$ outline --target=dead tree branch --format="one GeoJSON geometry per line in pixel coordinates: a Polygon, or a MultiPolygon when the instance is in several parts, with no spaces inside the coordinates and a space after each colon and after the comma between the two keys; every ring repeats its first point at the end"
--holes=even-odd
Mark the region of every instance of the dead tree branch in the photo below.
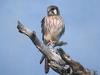
{"type": "MultiPolygon", "coordinates": [[[[90,72],[91,71],[88,71],[79,63],[71,59],[63,50],[64,49],[58,48],[60,49],[55,49],[55,48],[44,45],[38,38],[35,32],[36,31],[32,31],[26,27],[18,21],[18,23],[17,27],[20,33],[22,33],[28,36],[34,44],[39,51],[44,55],[47,57],[50,62],[49,63],[50,68],[54,69],[53,70],[61,75],[92,75],[90,72]]],[[[92,74],[94,75],[96,74],[92,74]]]]}

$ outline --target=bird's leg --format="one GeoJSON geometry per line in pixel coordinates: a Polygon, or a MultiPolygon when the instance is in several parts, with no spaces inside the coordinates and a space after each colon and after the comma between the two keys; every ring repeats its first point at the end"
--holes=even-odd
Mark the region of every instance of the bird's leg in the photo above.
{"type": "Polygon", "coordinates": [[[47,46],[51,46],[54,47],[56,42],[57,41],[54,41],[50,40],[47,45],[47,46]]]}

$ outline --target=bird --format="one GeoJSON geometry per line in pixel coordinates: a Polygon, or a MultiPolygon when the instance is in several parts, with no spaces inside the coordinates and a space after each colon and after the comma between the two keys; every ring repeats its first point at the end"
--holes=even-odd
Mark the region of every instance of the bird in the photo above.
{"type": "MultiPolygon", "coordinates": [[[[60,41],[59,41],[61,37],[64,33],[65,32],[65,28],[64,21],[61,15],[60,14],[59,8],[58,7],[54,5],[50,5],[49,7],[48,5],[47,12],[47,16],[44,17],[41,22],[41,26],[42,38],[44,44],[48,46],[51,45],[55,46],[53,47],[57,46],[61,46],[65,44],[66,44],[66,42],[60,41]]],[[[43,55],[41,60],[40,61],[40,65],[42,63],[45,58],[45,73],[48,73],[49,71],[49,64],[48,66],[49,60],[43,55]]]]}

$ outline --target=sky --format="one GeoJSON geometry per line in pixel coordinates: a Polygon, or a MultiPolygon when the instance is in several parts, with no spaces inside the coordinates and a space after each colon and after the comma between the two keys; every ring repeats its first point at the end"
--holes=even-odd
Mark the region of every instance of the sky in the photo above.
{"type": "MultiPolygon", "coordinates": [[[[41,21],[43,17],[47,15],[47,7],[50,5],[55,5],[59,7],[61,14],[61,15],[64,19],[65,26],[66,28],[65,33],[62,37],[61,40],[68,42],[68,45],[62,47],[65,51],[67,53],[71,56],[71,58],[81,63],[85,68],[89,68],[89,69],[98,71],[99,74],[100,72],[100,27],[100,0],[0,0],[0,75],[45,75],[44,70],[44,62],[43,64],[39,64],[42,54],[39,52],[28,37],[24,35],[19,33],[16,27],[17,25],[17,21],[20,20],[21,22],[32,30],[35,30],[40,40],[41,38],[41,21]]],[[[51,68],[50,71],[48,74],[49,75],[57,75],[59,74],[55,73],[51,68]]]]}

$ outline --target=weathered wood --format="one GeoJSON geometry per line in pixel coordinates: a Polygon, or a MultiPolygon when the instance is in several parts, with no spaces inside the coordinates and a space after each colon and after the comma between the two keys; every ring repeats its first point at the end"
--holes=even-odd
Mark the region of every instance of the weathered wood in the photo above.
{"type": "Polygon", "coordinates": [[[18,23],[17,27],[20,33],[22,33],[28,36],[34,44],[39,51],[44,55],[46,56],[46,57],[49,61],[48,66],[49,64],[50,68],[54,69],[53,70],[61,75],[96,75],[94,71],[94,74],[93,74],[88,70],[83,67],[79,62],[77,62],[70,58],[70,56],[66,54],[63,50],[64,49],[58,48],[60,49],[56,49],[51,46],[47,46],[42,43],[38,38],[35,31],[32,31],[26,27],[18,21],[18,23]]]}
{"type": "Polygon", "coordinates": [[[54,47],[49,47],[45,45],[40,41],[36,35],[35,31],[31,32],[33,31],[31,31],[26,27],[18,21],[18,26],[17,27],[20,33],[22,33],[28,36],[32,41],[36,47],[36,49],[37,47],[39,51],[48,58],[50,62],[49,65],[53,70],[60,74],[62,74],[63,69],[66,74],[67,75],[67,73],[66,68],[64,68],[67,64],[66,63],[61,57],[58,52],[57,49],[53,48],[54,47]]]}

